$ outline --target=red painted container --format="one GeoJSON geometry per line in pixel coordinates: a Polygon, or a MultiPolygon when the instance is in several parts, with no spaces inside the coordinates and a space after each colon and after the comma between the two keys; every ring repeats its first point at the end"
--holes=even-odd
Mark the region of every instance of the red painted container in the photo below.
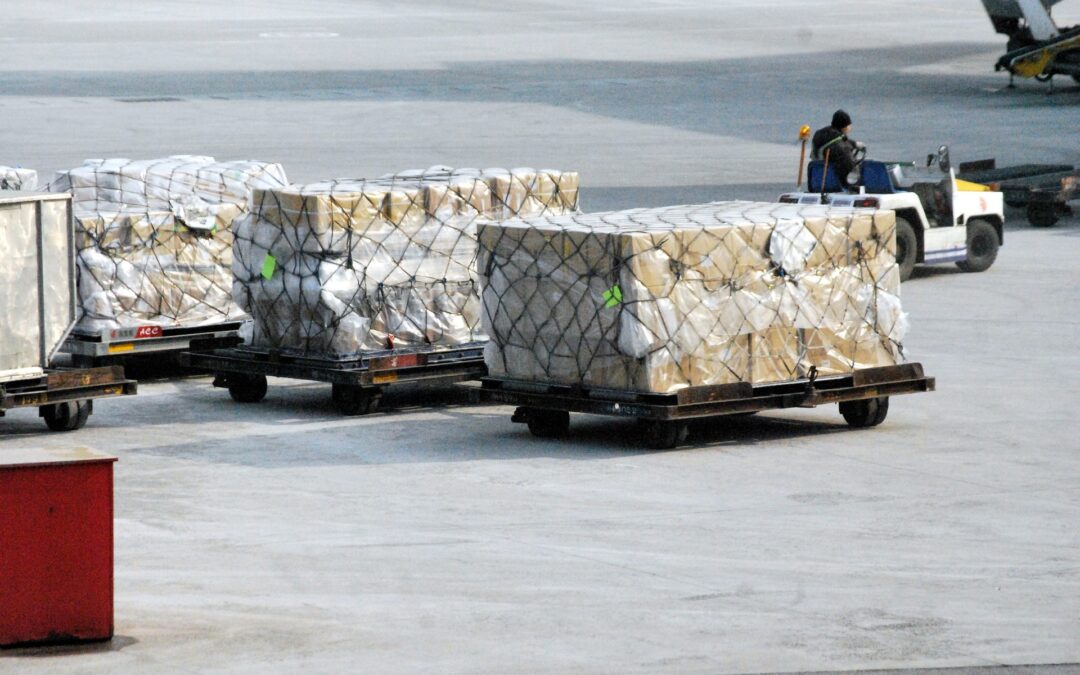
{"type": "Polygon", "coordinates": [[[113,464],[116,458],[84,450],[0,450],[0,646],[35,644],[57,644],[111,639],[113,632],[113,464]]]}

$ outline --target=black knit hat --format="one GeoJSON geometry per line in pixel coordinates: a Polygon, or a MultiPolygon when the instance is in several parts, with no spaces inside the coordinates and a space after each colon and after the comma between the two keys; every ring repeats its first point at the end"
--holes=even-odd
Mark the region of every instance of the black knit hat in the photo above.
{"type": "Polygon", "coordinates": [[[832,127],[838,130],[842,130],[843,129],[852,123],[851,117],[842,109],[835,112],[832,119],[832,127]]]}

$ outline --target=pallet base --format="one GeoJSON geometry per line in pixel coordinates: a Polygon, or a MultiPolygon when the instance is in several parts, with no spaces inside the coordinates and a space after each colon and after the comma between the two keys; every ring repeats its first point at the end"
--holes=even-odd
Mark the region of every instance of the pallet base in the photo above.
{"type": "Polygon", "coordinates": [[[349,360],[327,360],[239,348],[202,352],[186,352],[181,355],[181,363],[185,366],[209,371],[215,374],[213,386],[228,389],[233,399],[244,404],[261,401],[267,391],[267,377],[274,377],[331,383],[334,403],[343,414],[353,415],[370,413],[376,410],[383,387],[405,383],[431,385],[449,384],[483,377],[487,372],[483,360],[483,344],[472,344],[461,348],[449,350],[387,350],[367,353],[349,360]]]}
{"type": "Polygon", "coordinates": [[[671,394],[625,391],[531,382],[489,377],[482,380],[481,400],[518,406],[511,421],[527,424],[534,436],[554,437],[566,434],[570,412],[633,418],[643,422],[646,445],[657,448],[671,448],[686,438],[687,421],[717,416],[754,413],[766,410],[816,406],[838,402],[848,424],[858,427],[875,426],[885,420],[889,396],[931,391],[936,387],[935,378],[924,376],[922,364],[913,363],[896,366],[865,369],[843,376],[816,377],[816,373],[803,380],[785,383],[754,385],[747,383],[686,388],[671,394]]]}
{"type": "Polygon", "coordinates": [[[242,322],[229,322],[207,326],[162,328],[157,326],[119,329],[107,333],[97,334],[72,333],[62,345],[61,351],[71,354],[73,364],[80,367],[92,367],[127,357],[153,353],[173,352],[177,353],[190,350],[202,351],[233,347],[242,343],[238,333],[242,322]]]}
{"type": "Polygon", "coordinates": [[[82,427],[93,410],[93,399],[137,394],[137,382],[125,379],[123,368],[114,366],[101,368],[52,370],[37,378],[6,383],[0,386],[0,418],[8,410],[25,407],[38,407],[40,415],[52,430],[74,430],[82,427]]]}

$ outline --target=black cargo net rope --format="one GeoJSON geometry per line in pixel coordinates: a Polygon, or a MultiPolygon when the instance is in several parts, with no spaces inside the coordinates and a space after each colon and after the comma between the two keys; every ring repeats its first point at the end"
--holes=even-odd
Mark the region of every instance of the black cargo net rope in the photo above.
{"type": "Polygon", "coordinates": [[[60,173],[50,186],[51,191],[71,190],[76,224],[80,309],[78,329],[89,332],[148,324],[168,326],[196,326],[240,319],[244,314],[231,298],[232,222],[247,210],[252,188],[284,185],[288,182],[280,165],[253,161],[217,162],[208,157],[178,156],[156,160],[89,160],[84,166],[60,173]]]}
{"type": "Polygon", "coordinates": [[[847,372],[866,365],[891,365],[902,360],[901,341],[906,325],[898,300],[899,279],[894,256],[894,221],[889,214],[737,202],[531,219],[480,226],[480,267],[484,289],[484,326],[492,339],[485,350],[491,374],[530,380],[651,391],[671,391],[687,385],[782,381],[805,376],[812,366],[822,373],[847,372]]]}
{"type": "Polygon", "coordinates": [[[252,348],[344,360],[368,351],[395,348],[449,348],[486,340],[480,325],[480,295],[476,269],[476,223],[524,214],[540,215],[572,212],[577,207],[577,173],[548,170],[457,170],[441,167],[368,179],[337,180],[256,192],[251,215],[237,223],[234,297],[254,317],[252,348]]]}

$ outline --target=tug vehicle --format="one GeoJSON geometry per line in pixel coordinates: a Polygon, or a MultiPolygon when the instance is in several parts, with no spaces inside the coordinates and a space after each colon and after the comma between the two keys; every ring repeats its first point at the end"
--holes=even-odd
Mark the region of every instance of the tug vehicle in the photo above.
{"type": "Polygon", "coordinates": [[[941,145],[937,154],[928,155],[925,167],[916,167],[914,163],[887,163],[866,159],[865,147],[858,151],[856,169],[848,178],[849,188],[845,189],[831,166],[820,160],[811,161],[808,166],[807,190],[782,194],[778,200],[783,203],[812,204],[893,210],[896,214],[896,255],[902,281],[910,277],[916,264],[939,264],[954,263],[965,272],[982,272],[991,267],[1003,242],[1004,214],[1003,194],[987,186],[959,179],[950,163],[948,147],[941,145]]]}

